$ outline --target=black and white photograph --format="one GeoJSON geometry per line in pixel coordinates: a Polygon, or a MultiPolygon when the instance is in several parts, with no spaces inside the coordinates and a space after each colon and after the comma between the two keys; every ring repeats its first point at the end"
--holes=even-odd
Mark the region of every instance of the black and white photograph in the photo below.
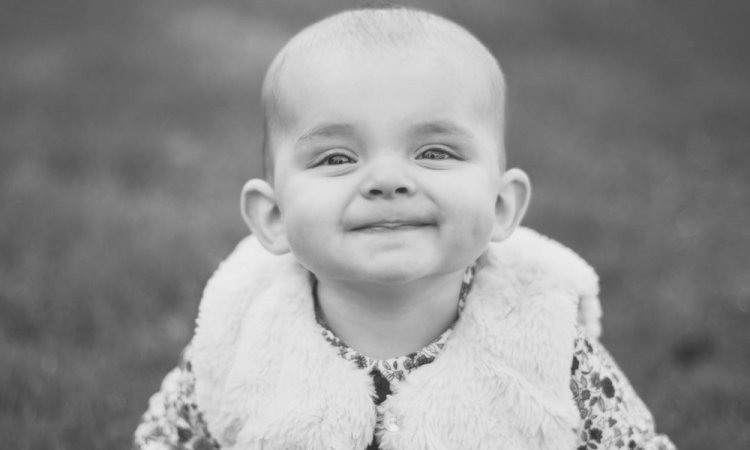
{"type": "Polygon", "coordinates": [[[321,0],[8,0],[0,13],[0,448],[16,450],[189,450],[750,449],[750,3],[738,0],[565,0],[410,0],[402,2],[321,0]]]}

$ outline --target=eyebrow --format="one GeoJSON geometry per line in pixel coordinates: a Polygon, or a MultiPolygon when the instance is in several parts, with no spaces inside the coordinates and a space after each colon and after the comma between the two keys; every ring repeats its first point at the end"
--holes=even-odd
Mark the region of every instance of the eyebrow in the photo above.
{"type": "Polygon", "coordinates": [[[456,136],[464,138],[470,138],[473,136],[466,129],[452,122],[448,121],[440,120],[436,121],[421,123],[411,127],[410,133],[417,136],[432,135],[447,135],[456,136]]]}
{"type": "MultiPolygon", "coordinates": [[[[472,135],[468,130],[450,121],[439,120],[415,124],[409,130],[409,134],[413,136],[432,136],[437,135],[452,136],[456,136],[460,138],[471,139],[472,135]]],[[[344,123],[329,123],[317,126],[301,135],[297,140],[297,144],[308,142],[319,138],[350,137],[356,135],[356,130],[353,125],[344,123]]]]}
{"type": "Polygon", "coordinates": [[[355,134],[355,130],[353,126],[349,124],[331,123],[333,124],[324,124],[315,127],[305,133],[296,140],[298,144],[313,140],[317,138],[327,138],[345,136],[352,136],[355,134]]]}

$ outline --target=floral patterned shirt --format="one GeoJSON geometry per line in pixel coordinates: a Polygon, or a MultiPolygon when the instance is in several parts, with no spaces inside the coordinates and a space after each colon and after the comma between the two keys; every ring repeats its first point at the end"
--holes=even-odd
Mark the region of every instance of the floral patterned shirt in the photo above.
{"type": "MultiPolygon", "coordinates": [[[[652,416],[635,392],[624,375],[601,344],[587,338],[581,330],[574,342],[574,353],[572,359],[570,387],[580,414],[579,428],[573,431],[577,436],[577,450],[617,449],[670,450],[676,449],[667,436],[655,434],[652,416]]],[[[195,401],[194,389],[195,377],[192,371],[188,347],[183,353],[179,366],[166,375],[159,391],[150,398],[149,406],[135,432],[133,450],[219,450],[220,446],[212,436],[195,401]]],[[[434,341],[419,351],[404,356],[380,360],[363,355],[348,346],[321,323],[321,335],[337,350],[340,356],[372,375],[377,397],[373,400],[377,408],[391,392],[391,386],[402,381],[413,371],[435,359],[449,340],[453,327],[445,331],[434,341]]],[[[475,269],[473,265],[466,270],[459,297],[458,310],[460,314],[471,287],[475,269]]],[[[389,428],[379,412],[377,427],[389,428]]],[[[374,437],[369,449],[377,449],[377,443],[374,437]]]]}

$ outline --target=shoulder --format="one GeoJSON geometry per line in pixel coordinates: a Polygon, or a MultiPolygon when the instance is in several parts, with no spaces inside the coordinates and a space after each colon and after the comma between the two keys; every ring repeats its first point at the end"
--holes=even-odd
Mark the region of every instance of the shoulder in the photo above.
{"type": "Polygon", "coordinates": [[[598,337],[601,333],[600,319],[602,314],[599,299],[599,279],[594,269],[578,254],[561,243],[528,228],[520,227],[509,238],[501,242],[492,243],[483,259],[483,266],[501,276],[503,272],[510,272],[520,283],[528,288],[526,293],[548,292],[557,294],[550,296],[561,301],[563,297],[573,300],[577,309],[577,323],[589,336],[598,337]]]}
{"type": "Polygon", "coordinates": [[[159,391],[151,396],[147,411],[142,415],[141,420],[135,431],[133,450],[150,450],[154,449],[165,450],[218,450],[219,446],[211,435],[195,400],[194,390],[195,380],[190,359],[190,347],[187,347],[183,352],[178,366],[169,372],[163,380],[159,391]]]}
{"type": "Polygon", "coordinates": [[[578,433],[579,448],[597,449],[612,448],[635,448],[667,450],[675,448],[668,437],[656,433],[653,417],[644,403],[635,392],[627,378],[604,347],[596,340],[586,337],[583,333],[579,333],[575,340],[571,371],[571,389],[581,418],[578,433]]]}
{"type": "Polygon", "coordinates": [[[216,384],[230,371],[237,345],[242,342],[242,334],[249,327],[248,318],[262,324],[279,314],[279,309],[284,307],[291,308],[288,303],[309,294],[309,276],[306,270],[296,262],[291,254],[278,256],[269,253],[261,246],[255,237],[251,235],[242,240],[235,249],[220,265],[208,282],[201,298],[192,344],[192,360],[194,371],[201,383],[216,384]],[[278,302],[283,297],[287,302],[278,302]]]}

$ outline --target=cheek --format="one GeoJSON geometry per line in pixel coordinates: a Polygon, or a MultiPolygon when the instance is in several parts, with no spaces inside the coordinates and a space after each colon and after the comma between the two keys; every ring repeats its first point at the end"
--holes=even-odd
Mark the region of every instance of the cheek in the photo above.
{"type": "Polygon", "coordinates": [[[478,246],[484,246],[489,240],[495,224],[495,208],[496,198],[493,194],[494,191],[486,186],[481,185],[473,189],[463,189],[460,196],[454,203],[456,206],[454,213],[456,217],[457,229],[457,235],[462,237],[465,241],[470,241],[478,246]]]}
{"type": "Polygon", "coordinates": [[[320,208],[315,208],[315,205],[308,202],[304,202],[304,198],[287,205],[287,209],[282,212],[282,219],[284,223],[287,238],[291,244],[299,242],[304,243],[308,240],[314,239],[322,226],[322,221],[324,217],[323,212],[320,208]]]}
{"type": "Polygon", "coordinates": [[[280,208],[287,239],[294,254],[302,261],[308,259],[307,255],[320,251],[321,247],[332,241],[331,231],[335,224],[336,213],[334,202],[330,201],[328,196],[309,188],[295,189],[295,185],[289,184],[284,192],[284,196],[280,198],[280,208]]]}
{"type": "Polygon", "coordinates": [[[477,213],[472,222],[466,226],[465,242],[470,244],[466,246],[469,247],[474,251],[483,251],[487,244],[490,242],[495,223],[495,215],[486,210],[484,213],[477,213]]]}
{"type": "Polygon", "coordinates": [[[292,253],[297,261],[305,268],[314,272],[316,261],[321,260],[321,253],[325,251],[326,244],[329,240],[320,227],[320,222],[306,214],[298,213],[285,217],[285,228],[287,241],[292,253]]]}

